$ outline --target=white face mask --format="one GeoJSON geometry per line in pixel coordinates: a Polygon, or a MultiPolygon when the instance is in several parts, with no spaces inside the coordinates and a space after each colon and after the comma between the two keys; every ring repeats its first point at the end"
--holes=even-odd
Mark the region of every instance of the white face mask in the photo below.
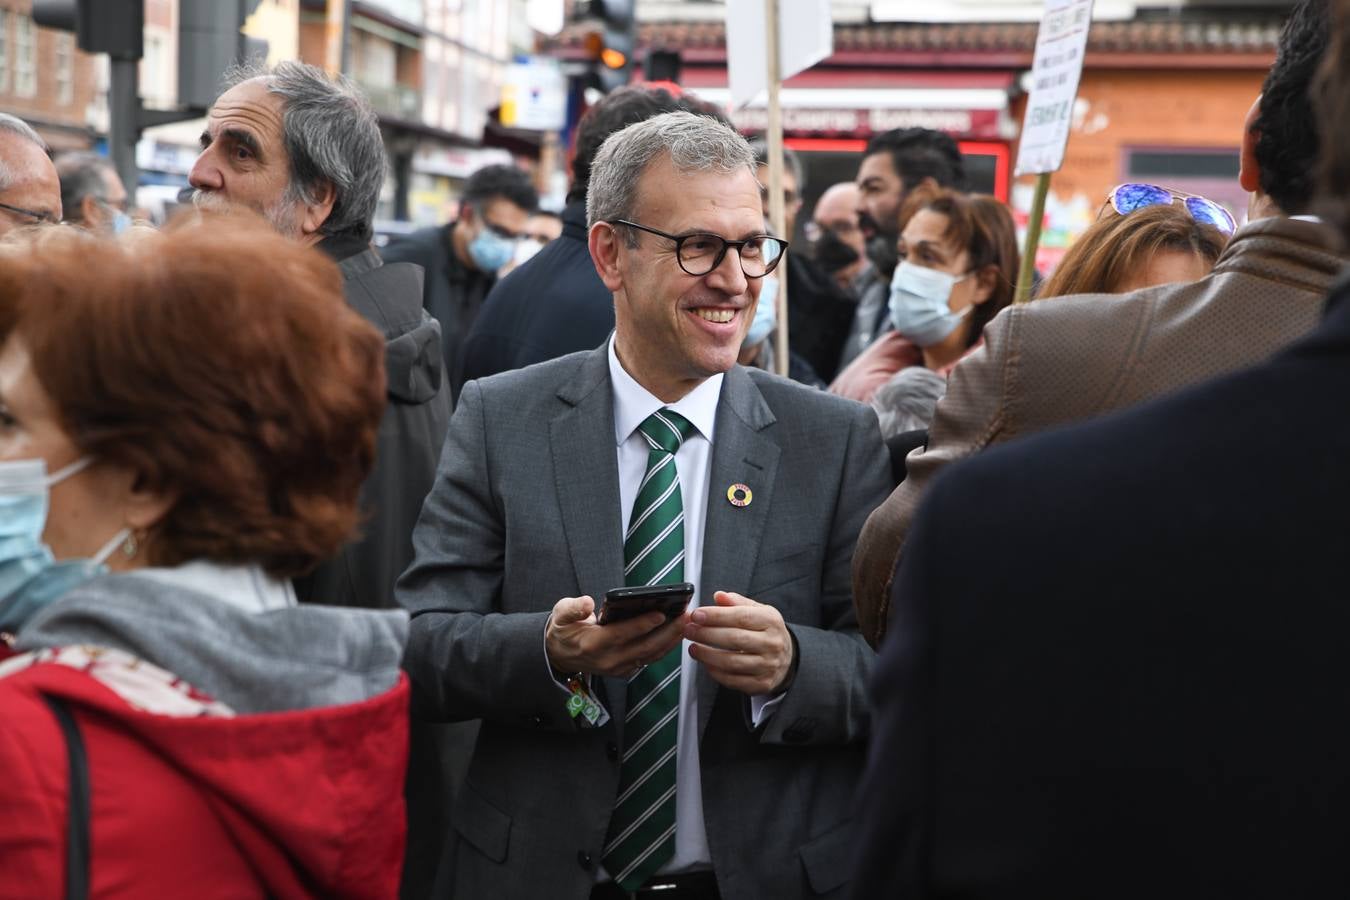
{"type": "Polygon", "coordinates": [[[536,239],[530,238],[521,239],[516,245],[513,255],[513,263],[518,266],[531,258],[543,249],[544,244],[536,239]]]}
{"type": "Polygon", "coordinates": [[[949,304],[953,287],[970,276],[956,276],[933,269],[923,267],[906,260],[898,265],[893,276],[889,304],[892,323],[898,332],[921,347],[936,345],[951,335],[961,323],[972,307],[967,307],[958,312],[951,311],[949,304]]]}

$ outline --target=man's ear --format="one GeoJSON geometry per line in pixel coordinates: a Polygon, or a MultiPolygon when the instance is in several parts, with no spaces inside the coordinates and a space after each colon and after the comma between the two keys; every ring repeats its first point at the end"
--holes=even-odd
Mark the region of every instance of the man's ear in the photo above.
{"type": "Polygon", "coordinates": [[[1244,122],[1241,142],[1239,180],[1241,187],[1249,193],[1260,193],[1260,168],[1256,158],[1255,149],[1259,134],[1254,128],[1260,112],[1261,97],[1259,95],[1248,112],[1244,122]]]}
{"type": "Polygon", "coordinates": [[[95,196],[91,194],[87,194],[81,199],[79,211],[80,221],[88,227],[94,227],[103,223],[105,217],[104,212],[95,196]]]}
{"type": "Polygon", "coordinates": [[[323,181],[312,190],[315,200],[311,203],[307,203],[303,208],[300,224],[302,236],[308,236],[316,234],[331,214],[336,198],[336,188],[331,182],[323,181]]]}
{"type": "Polygon", "coordinates": [[[620,290],[624,284],[618,261],[621,250],[620,245],[622,239],[614,226],[606,222],[596,222],[588,231],[588,247],[597,272],[607,289],[613,292],[620,290]]]}

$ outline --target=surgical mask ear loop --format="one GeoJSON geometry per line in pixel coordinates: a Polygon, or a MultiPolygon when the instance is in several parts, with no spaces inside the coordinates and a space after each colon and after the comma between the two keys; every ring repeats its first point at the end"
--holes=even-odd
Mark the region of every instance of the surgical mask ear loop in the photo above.
{"type": "Polygon", "coordinates": [[[88,468],[93,462],[92,457],[83,456],[53,473],[46,476],[45,481],[46,487],[50,488],[88,468]]]}
{"type": "Polygon", "coordinates": [[[96,565],[103,565],[120,545],[124,558],[134,558],[140,548],[133,529],[123,527],[91,558],[96,565]]]}

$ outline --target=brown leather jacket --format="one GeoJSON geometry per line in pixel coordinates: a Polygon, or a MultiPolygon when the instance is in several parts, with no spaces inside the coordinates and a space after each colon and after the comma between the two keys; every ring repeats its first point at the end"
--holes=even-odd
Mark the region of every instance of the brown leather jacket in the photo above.
{"type": "MultiPolygon", "coordinates": [[[[1092,295],[1049,299],[1005,310],[986,327],[984,346],[957,365],[931,427],[928,445],[909,454],[906,479],[870,517],[860,535],[853,563],[854,600],[862,633],[875,648],[884,634],[889,616],[891,582],[907,530],[929,485],[945,466],[1002,441],[1130,406],[1190,384],[1258,362],[1311,329],[1319,322],[1327,290],[1348,258],[1336,250],[1337,238],[1331,229],[1311,221],[1278,217],[1255,220],[1237,232],[1210,275],[1196,282],[1148,288],[1125,295],[1092,295]]],[[[952,565],[978,564],[980,547],[953,547],[952,565]]]]}

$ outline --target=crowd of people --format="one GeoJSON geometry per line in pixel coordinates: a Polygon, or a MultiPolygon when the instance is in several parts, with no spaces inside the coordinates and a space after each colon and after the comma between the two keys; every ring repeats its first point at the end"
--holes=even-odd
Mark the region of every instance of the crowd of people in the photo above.
{"type": "Polygon", "coordinates": [[[918,127],[877,135],[860,158],[856,181],[826,188],[793,245],[806,173],[790,153],[784,171],[785,235],[766,221],[768,149],[675,85],[620,87],[590,109],[577,129],[566,207],[549,217],[524,171],[492,165],[469,178],[456,220],[374,249],[373,222],[386,163],[377,118],[354,84],[298,62],[235,71],[207,116],[187,207],[161,228],[148,226],[104,157],[51,152],[29,124],[0,112],[0,769],[5,771],[1,897],[287,897],[684,900],[834,897],[1335,896],[1350,890],[1339,845],[1350,812],[1340,556],[1350,495],[1350,437],[1336,412],[1350,386],[1350,151],[1350,1],[1300,0],[1246,122],[1238,122],[1246,216],[1167,185],[1123,183],[1028,303],[1013,303],[1020,262],[1012,213],[999,199],[971,192],[952,138],[918,127]],[[773,375],[779,292],[787,292],[788,378],[773,375]]]}

